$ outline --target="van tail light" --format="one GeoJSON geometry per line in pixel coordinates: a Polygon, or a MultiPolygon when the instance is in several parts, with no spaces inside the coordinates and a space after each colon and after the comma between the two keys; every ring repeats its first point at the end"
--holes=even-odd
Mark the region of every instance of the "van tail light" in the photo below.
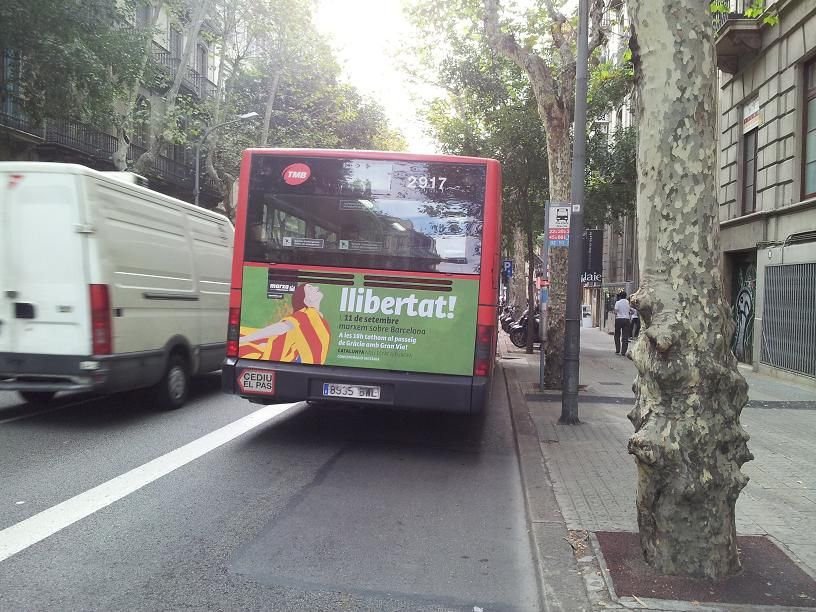
{"type": "Polygon", "coordinates": [[[476,376],[489,376],[491,371],[493,350],[494,327],[487,325],[477,325],[476,347],[473,374],[476,376]]]}
{"type": "Polygon", "coordinates": [[[235,358],[239,357],[240,320],[240,307],[229,307],[227,338],[227,357],[235,358]]]}
{"type": "Polygon", "coordinates": [[[91,284],[90,289],[91,321],[92,351],[93,355],[110,355],[112,352],[112,328],[111,311],[108,285],[102,284],[91,284]]]}

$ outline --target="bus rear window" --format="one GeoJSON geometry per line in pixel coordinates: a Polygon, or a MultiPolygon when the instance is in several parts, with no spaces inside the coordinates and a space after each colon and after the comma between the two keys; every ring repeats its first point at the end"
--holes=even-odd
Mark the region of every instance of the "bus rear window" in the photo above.
{"type": "Polygon", "coordinates": [[[245,261],[405,271],[475,274],[480,273],[485,186],[485,166],[476,164],[446,164],[442,163],[281,157],[270,155],[256,155],[252,160],[245,244],[245,261]]]}

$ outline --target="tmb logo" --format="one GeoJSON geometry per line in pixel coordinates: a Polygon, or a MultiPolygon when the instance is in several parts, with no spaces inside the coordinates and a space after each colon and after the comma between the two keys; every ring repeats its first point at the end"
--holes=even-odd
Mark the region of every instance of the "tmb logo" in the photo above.
{"type": "Polygon", "coordinates": [[[300,185],[310,178],[311,172],[309,166],[303,163],[295,163],[286,167],[283,171],[282,176],[285,183],[292,186],[300,185]]]}

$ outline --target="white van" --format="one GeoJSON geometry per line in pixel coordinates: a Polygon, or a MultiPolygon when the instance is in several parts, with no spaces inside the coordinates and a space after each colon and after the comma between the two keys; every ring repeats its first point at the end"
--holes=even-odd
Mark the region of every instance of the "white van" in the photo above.
{"type": "Polygon", "coordinates": [[[47,402],[58,391],[112,392],[154,386],[159,404],[166,409],[180,407],[187,398],[190,376],[220,369],[225,352],[233,227],[227,218],[101,172],[77,165],[33,162],[0,162],[0,390],[16,390],[30,402],[47,402]]]}

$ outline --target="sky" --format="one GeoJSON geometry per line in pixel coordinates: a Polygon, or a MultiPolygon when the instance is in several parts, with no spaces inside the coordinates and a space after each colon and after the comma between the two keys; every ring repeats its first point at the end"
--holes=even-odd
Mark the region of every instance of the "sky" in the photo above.
{"type": "MultiPolygon", "coordinates": [[[[425,87],[409,81],[409,77],[399,71],[399,54],[405,47],[404,41],[410,37],[412,29],[402,12],[402,0],[320,0],[315,22],[318,30],[328,36],[349,82],[363,94],[372,97],[384,107],[393,127],[402,133],[408,142],[408,150],[417,153],[438,153],[438,148],[433,139],[425,134],[426,126],[416,114],[422,103],[442,94],[430,86],[425,87]]],[[[577,0],[566,0],[557,3],[566,14],[573,14],[577,6],[577,0]]],[[[522,6],[529,4],[532,0],[517,0],[515,4],[522,6]]]]}
{"type": "Polygon", "coordinates": [[[402,133],[408,142],[408,150],[417,153],[438,153],[434,140],[424,134],[425,126],[417,116],[416,110],[423,100],[433,98],[433,91],[430,87],[425,89],[411,85],[407,76],[398,70],[399,53],[411,32],[411,27],[402,13],[401,0],[321,0],[315,19],[318,30],[328,36],[349,82],[363,94],[372,97],[384,107],[393,127],[402,133]]]}

